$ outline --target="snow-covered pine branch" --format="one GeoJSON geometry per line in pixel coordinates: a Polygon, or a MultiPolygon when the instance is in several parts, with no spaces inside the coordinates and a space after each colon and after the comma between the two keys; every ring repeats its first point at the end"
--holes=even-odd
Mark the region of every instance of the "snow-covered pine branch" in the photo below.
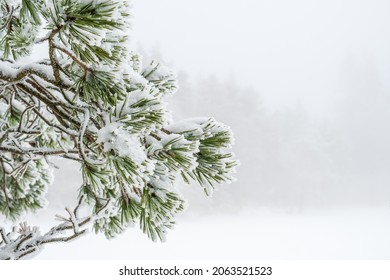
{"type": "Polygon", "coordinates": [[[39,252],[43,245],[54,241],[68,241],[85,233],[91,223],[96,232],[103,232],[109,239],[122,232],[130,225],[137,224],[153,240],[164,240],[168,229],[173,226],[176,214],[184,209],[184,201],[176,191],[175,184],[180,177],[186,182],[197,181],[209,195],[215,184],[230,182],[237,163],[231,153],[227,152],[233,141],[230,129],[211,118],[194,119],[173,123],[167,110],[165,99],[177,90],[176,76],[168,69],[156,61],[144,64],[140,55],[130,51],[127,46],[130,3],[125,0],[53,0],[0,0],[0,213],[15,221],[22,213],[38,210],[46,204],[45,194],[53,179],[51,168],[47,161],[50,156],[62,157],[81,163],[83,182],[78,195],[91,208],[92,214],[87,218],[80,219],[77,213],[78,205],[74,212],[67,208],[68,218],[45,234],[40,234],[38,229],[23,226],[17,231],[7,232],[1,228],[0,258],[17,259],[39,252]],[[35,47],[46,50],[47,58],[35,62],[30,54],[35,47]]]}

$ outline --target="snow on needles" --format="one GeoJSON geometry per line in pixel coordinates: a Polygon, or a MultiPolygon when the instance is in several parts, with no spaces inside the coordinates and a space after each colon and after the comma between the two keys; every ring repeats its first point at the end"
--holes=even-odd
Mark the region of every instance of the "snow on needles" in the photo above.
{"type": "Polygon", "coordinates": [[[132,161],[140,165],[147,159],[144,149],[142,147],[138,136],[130,134],[129,132],[123,129],[123,124],[116,122],[112,122],[114,123],[110,123],[98,131],[97,143],[104,143],[104,151],[107,152],[112,150],[116,152],[117,155],[122,157],[126,156],[130,157],[132,161]]]}

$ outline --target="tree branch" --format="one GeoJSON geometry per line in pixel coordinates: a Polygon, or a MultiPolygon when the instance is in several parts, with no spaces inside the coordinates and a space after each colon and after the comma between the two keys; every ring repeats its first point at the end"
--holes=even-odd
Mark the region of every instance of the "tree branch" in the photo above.
{"type": "Polygon", "coordinates": [[[49,74],[48,70],[44,68],[49,68],[49,66],[41,64],[30,64],[24,67],[17,69],[8,66],[6,62],[0,61],[0,80],[5,81],[9,83],[15,83],[20,81],[29,76],[34,75],[42,79],[51,84],[65,89],[69,89],[72,85],[69,81],[65,81],[60,78],[57,80],[49,74]]]}
{"type": "Polygon", "coordinates": [[[76,63],[84,70],[85,76],[88,71],[91,71],[89,67],[78,59],[77,57],[68,50],[57,45],[56,46],[53,42],[53,46],[54,48],[59,50],[67,55],[76,63]]]}
{"type": "Polygon", "coordinates": [[[106,204],[99,209],[96,213],[92,213],[88,216],[83,218],[78,218],[78,210],[82,203],[84,202],[85,198],[81,197],[78,204],[73,211],[67,208],[66,210],[69,215],[69,219],[62,218],[64,222],[52,228],[46,233],[42,235],[39,233],[38,228],[34,227],[32,228],[25,223],[21,224],[19,229],[17,232],[13,231],[13,234],[19,233],[18,237],[9,238],[4,228],[0,228],[0,233],[3,243],[0,243],[0,259],[5,260],[9,260],[13,259],[16,260],[25,258],[31,254],[40,252],[45,244],[60,242],[68,242],[73,240],[88,233],[88,228],[78,229],[81,227],[85,227],[91,225],[96,219],[101,217],[101,212],[105,210],[108,206],[110,201],[108,200],[106,204]],[[67,232],[71,229],[71,233],[67,232]]]}
{"type": "Polygon", "coordinates": [[[35,148],[29,148],[25,147],[21,148],[16,148],[13,146],[3,145],[5,146],[0,146],[0,151],[10,152],[12,153],[24,155],[23,154],[45,155],[60,155],[73,154],[77,154],[80,152],[77,150],[70,150],[66,151],[61,149],[55,149],[35,148]]]}

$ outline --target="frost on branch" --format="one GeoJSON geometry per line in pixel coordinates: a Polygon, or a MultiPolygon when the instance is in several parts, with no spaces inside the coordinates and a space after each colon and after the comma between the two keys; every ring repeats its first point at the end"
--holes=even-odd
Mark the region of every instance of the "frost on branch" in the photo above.
{"type": "MultiPolygon", "coordinates": [[[[17,219],[23,212],[30,212],[43,207],[46,203],[44,195],[52,180],[51,168],[47,161],[52,157],[61,157],[78,162],[81,166],[83,182],[78,195],[91,210],[89,218],[81,218],[67,207],[68,218],[62,218],[63,225],[55,228],[57,233],[66,235],[56,241],[70,241],[91,224],[96,232],[102,232],[109,238],[114,237],[131,226],[137,225],[153,240],[164,240],[168,229],[173,227],[177,213],[184,209],[185,203],[175,187],[181,177],[188,183],[192,181],[199,182],[209,196],[215,184],[233,181],[232,174],[236,165],[233,155],[228,151],[233,141],[230,129],[211,118],[192,119],[174,123],[166,107],[166,97],[173,95],[177,88],[176,78],[172,71],[156,61],[144,63],[141,56],[128,50],[127,37],[129,25],[129,2],[124,0],[56,0],[52,1],[38,0],[0,0],[0,213],[11,219],[17,219]],[[36,45],[41,49],[46,49],[47,57],[37,61],[29,54],[36,45]],[[62,230],[74,232],[67,236],[62,230]]],[[[47,235],[54,236],[53,230],[43,235],[36,228],[7,234],[2,228],[0,253],[8,258],[19,258],[33,247],[37,253],[48,242],[47,235]]]]}
{"type": "Polygon", "coordinates": [[[47,244],[58,242],[67,242],[75,239],[88,233],[88,225],[98,219],[101,219],[107,216],[110,201],[109,201],[97,211],[84,217],[80,217],[79,210],[84,202],[84,197],[81,197],[78,204],[75,209],[72,210],[68,208],[66,209],[69,217],[67,218],[58,215],[57,219],[62,222],[58,225],[52,228],[46,234],[41,234],[38,227],[31,227],[25,222],[20,224],[19,227],[14,227],[9,233],[2,227],[0,227],[0,260],[9,260],[30,259],[37,255],[44,247],[47,244]]]}

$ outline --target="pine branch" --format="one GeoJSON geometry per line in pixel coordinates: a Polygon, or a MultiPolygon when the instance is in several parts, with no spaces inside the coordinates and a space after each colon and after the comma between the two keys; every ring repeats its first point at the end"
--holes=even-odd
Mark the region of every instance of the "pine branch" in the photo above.
{"type": "Polygon", "coordinates": [[[49,56],[51,64],[53,71],[54,77],[56,82],[59,83],[61,82],[60,73],[59,66],[58,68],[58,63],[56,59],[55,54],[54,38],[60,31],[62,27],[63,26],[59,26],[58,28],[52,31],[48,38],[49,46],[49,56]]]}
{"type": "Polygon", "coordinates": [[[22,0],[20,6],[9,6],[5,0],[0,6],[0,105],[0,173],[2,180],[0,195],[0,213],[13,220],[17,219],[23,213],[43,208],[45,200],[44,196],[51,181],[49,157],[62,157],[80,163],[83,182],[79,192],[81,199],[75,209],[65,209],[69,217],[61,218],[63,222],[42,235],[35,229],[23,224],[18,231],[8,234],[1,229],[0,258],[9,259],[27,258],[39,253],[43,244],[55,242],[66,242],[86,234],[88,225],[111,238],[125,231],[131,224],[139,223],[142,231],[154,240],[165,240],[165,235],[175,222],[176,215],[183,210],[184,201],[175,190],[175,184],[181,175],[186,182],[197,181],[209,194],[214,185],[232,181],[232,174],[237,163],[231,153],[226,152],[233,141],[230,129],[212,119],[188,120],[178,124],[172,123],[166,104],[166,96],[173,94],[177,89],[176,76],[157,61],[143,64],[140,56],[129,51],[127,45],[128,1],[111,1],[101,0],[87,1],[65,0],[42,1],[22,0]],[[23,65],[18,58],[29,56],[32,47],[37,44],[46,49],[47,55],[43,60],[23,65]],[[79,218],[79,210],[83,201],[91,208],[91,216],[79,218]],[[49,31],[45,36],[37,38],[43,28],[49,31]]]}

